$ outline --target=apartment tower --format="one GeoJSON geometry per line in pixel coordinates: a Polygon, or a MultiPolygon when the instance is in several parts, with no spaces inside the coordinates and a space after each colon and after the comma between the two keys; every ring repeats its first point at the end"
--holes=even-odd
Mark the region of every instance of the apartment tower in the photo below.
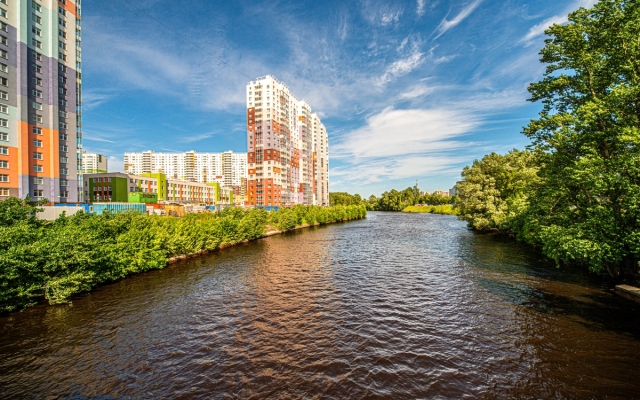
{"type": "Polygon", "coordinates": [[[36,200],[45,198],[52,202],[76,202],[82,200],[81,125],[81,0],[0,0],[0,199],[12,196],[23,198],[28,196],[36,200]]]}
{"type": "Polygon", "coordinates": [[[247,84],[247,129],[248,161],[247,206],[291,206],[296,204],[317,205],[328,205],[328,152],[327,133],[317,114],[313,114],[311,107],[307,102],[298,100],[285,84],[268,74],[247,84]],[[322,144],[322,156],[318,155],[322,144]]]}

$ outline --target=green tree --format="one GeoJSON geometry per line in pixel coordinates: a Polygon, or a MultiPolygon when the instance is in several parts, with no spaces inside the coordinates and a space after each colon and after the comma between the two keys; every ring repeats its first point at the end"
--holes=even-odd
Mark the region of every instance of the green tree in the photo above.
{"type": "Polygon", "coordinates": [[[544,107],[538,119],[532,121],[523,131],[533,142],[540,158],[541,166],[539,174],[544,183],[536,191],[521,234],[527,240],[542,247],[546,254],[559,262],[576,262],[587,266],[594,272],[607,271],[614,278],[637,281],[640,276],[640,6],[639,0],[601,0],[591,9],[582,8],[569,15],[569,24],[554,25],[545,32],[550,36],[541,52],[541,62],[548,64],[544,79],[530,85],[531,101],[541,101],[544,107]]]}
{"type": "Polygon", "coordinates": [[[461,219],[467,220],[470,226],[478,230],[492,230],[515,231],[520,224],[521,217],[528,204],[528,190],[537,180],[537,166],[535,156],[529,152],[514,150],[505,155],[493,153],[486,156],[481,160],[476,160],[471,167],[465,167],[462,173],[463,180],[456,185],[459,193],[456,204],[461,219]]]}

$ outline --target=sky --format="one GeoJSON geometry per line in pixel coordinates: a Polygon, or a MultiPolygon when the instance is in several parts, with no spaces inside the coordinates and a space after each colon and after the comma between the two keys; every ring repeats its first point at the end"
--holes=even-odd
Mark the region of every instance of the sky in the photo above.
{"type": "Polygon", "coordinates": [[[596,0],[314,0],[279,1],[233,0],[192,0],[185,2],[162,0],[83,1],[83,149],[109,156],[109,171],[123,171],[123,153],[144,151],[175,152],[194,150],[200,152],[247,151],[245,88],[249,81],[269,73],[287,84],[297,98],[307,100],[328,129],[330,148],[330,191],[345,191],[367,196],[419,184],[421,191],[449,190],[459,178],[463,167],[491,152],[503,153],[529,144],[521,129],[542,110],[540,104],[528,102],[527,85],[542,78],[545,66],[539,62],[546,26],[566,22],[568,13],[580,7],[591,7],[596,0]]]}

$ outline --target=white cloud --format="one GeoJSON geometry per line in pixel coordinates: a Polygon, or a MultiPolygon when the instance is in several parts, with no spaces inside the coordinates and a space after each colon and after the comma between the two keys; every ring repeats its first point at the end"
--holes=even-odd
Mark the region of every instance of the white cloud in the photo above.
{"type": "Polygon", "coordinates": [[[576,0],[560,14],[551,17],[536,25],[531,28],[526,35],[522,38],[520,42],[528,42],[544,34],[544,31],[555,24],[564,24],[568,22],[568,14],[573,11],[581,7],[590,8],[599,0],[576,0]]]}
{"type": "Polygon", "coordinates": [[[423,16],[425,13],[426,0],[417,0],[417,9],[416,11],[419,16],[423,16]]]}
{"type": "Polygon", "coordinates": [[[468,133],[479,126],[478,118],[472,114],[462,111],[455,111],[447,108],[437,109],[420,109],[398,110],[388,107],[380,113],[369,118],[365,126],[350,133],[339,143],[332,147],[332,156],[347,159],[363,159],[375,157],[388,157],[403,156],[437,150],[456,148],[459,144],[448,139],[468,133]]]}
{"type": "Polygon", "coordinates": [[[377,86],[382,86],[391,81],[397,77],[405,75],[413,71],[424,62],[424,53],[420,51],[419,43],[415,42],[412,46],[410,54],[406,57],[398,60],[389,65],[383,75],[378,78],[376,82],[377,86]]]}
{"type": "Polygon", "coordinates": [[[454,18],[450,21],[444,18],[439,25],[436,30],[438,33],[434,40],[438,38],[450,29],[458,25],[472,13],[484,0],[475,0],[469,5],[465,8],[454,18]]]}
{"type": "Polygon", "coordinates": [[[412,99],[424,96],[430,94],[434,92],[436,88],[421,84],[413,87],[409,90],[402,93],[399,97],[401,99],[412,99]]]}

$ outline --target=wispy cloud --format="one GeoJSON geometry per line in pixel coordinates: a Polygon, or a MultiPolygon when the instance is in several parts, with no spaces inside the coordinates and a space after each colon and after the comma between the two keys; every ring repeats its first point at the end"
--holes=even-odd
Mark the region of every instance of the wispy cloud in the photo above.
{"type": "Polygon", "coordinates": [[[124,172],[124,163],[123,158],[122,158],[115,156],[109,156],[108,158],[108,162],[107,169],[108,167],[108,172],[124,172]]]}
{"type": "Polygon", "coordinates": [[[423,16],[425,13],[426,0],[417,0],[417,7],[416,12],[419,16],[423,16]]]}
{"type": "Polygon", "coordinates": [[[183,137],[180,138],[180,141],[187,143],[198,142],[212,137],[217,134],[214,132],[208,132],[210,133],[206,133],[189,136],[183,137]]]}
{"type": "Polygon", "coordinates": [[[451,20],[447,20],[447,18],[444,18],[436,29],[437,35],[434,40],[438,38],[450,29],[457,26],[473,12],[484,0],[475,0],[470,4],[466,7],[457,15],[451,20]]]}
{"type": "MultiPolygon", "coordinates": [[[[421,65],[424,61],[424,54],[420,48],[420,42],[416,40],[412,44],[410,48],[409,53],[407,56],[397,60],[388,66],[383,74],[376,81],[377,86],[382,86],[388,83],[397,77],[405,75],[411,72],[421,65]]],[[[406,42],[404,41],[398,49],[399,51],[403,51],[406,46],[406,42]]]]}
{"type": "Polygon", "coordinates": [[[520,42],[528,42],[544,34],[544,31],[555,24],[564,24],[568,22],[568,14],[573,11],[581,7],[590,8],[599,0],[577,0],[564,10],[561,14],[555,15],[532,27],[528,32],[521,40],[520,42]]]}

